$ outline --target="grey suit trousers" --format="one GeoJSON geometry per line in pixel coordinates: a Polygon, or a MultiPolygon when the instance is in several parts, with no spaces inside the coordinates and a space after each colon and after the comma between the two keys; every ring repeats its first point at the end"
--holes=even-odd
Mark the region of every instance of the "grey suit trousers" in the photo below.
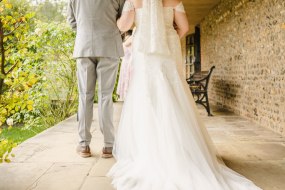
{"type": "Polygon", "coordinates": [[[79,145],[84,146],[89,145],[92,137],[90,130],[92,122],[93,116],[93,105],[95,93],[96,80],[98,83],[98,113],[99,123],[101,131],[104,136],[104,147],[113,147],[114,139],[113,111],[113,105],[112,96],[116,79],[118,68],[119,58],[97,57],[87,57],[85,58],[77,58],[77,72],[79,92],[79,108],[78,112],[79,126],[78,128],[79,132],[79,145]]]}

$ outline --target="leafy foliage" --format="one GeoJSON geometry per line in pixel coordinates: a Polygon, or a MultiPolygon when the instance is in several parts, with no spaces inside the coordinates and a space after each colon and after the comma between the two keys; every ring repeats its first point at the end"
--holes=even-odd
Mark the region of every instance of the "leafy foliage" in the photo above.
{"type": "MultiPolygon", "coordinates": [[[[25,38],[32,24],[33,13],[27,13],[28,6],[25,5],[23,1],[18,1],[0,0],[0,71],[0,126],[4,123],[7,118],[16,113],[22,112],[23,110],[30,111],[33,109],[33,102],[27,99],[30,97],[25,93],[36,81],[35,75],[30,75],[18,69],[27,62],[25,58],[28,51],[28,42],[25,38]]],[[[0,161],[9,161],[8,156],[15,144],[13,142],[6,139],[0,139],[0,161]]]]}
{"type": "Polygon", "coordinates": [[[45,1],[40,3],[36,8],[36,19],[45,22],[50,22],[50,21],[62,23],[65,21],[65,16],[64,18],[63,12],[66,2],[60,2],[56,3],[46,0],[45,1]]]}
{"type": "MultiPolygon", "coordinates": [[[[11,152],[13,148],[17,146],[17,144],[12,142],[5,139],[6,140],[1,140],[0,143],[0,155],[1,155],[0,159],[0,163],[4,162],[8,162],[9,164],[10,160],[9,157],[11,152]]],[[[11,154],[12,157],[15,157],[13,156],[15,155],[11,154]]]]}
{"type": "Polygon", "coordinates": [[[26,140],[21,138],[15,142],[15,138],[7,138],[7,134],[17,131],[29,134],[25,137],[28,138],[64,119],[75,113],[77,108],[77,89],[75,73],[75,61],[71,58],[74,38],[74,34],[72,30],[64,24],[52,23],[43,23],[34,19],[34,13],[30,13],[31,8],[24,1],[0,0],[0,18],[1,28],[0,38],[1,60],[0,117],[0,128],[3,132],[0,136],[0,161],[9,161],[9,156],[12,149],[16,144],[26,140]],[[12,125],[16,128],[21,130],[12,130],[12,125]],[[13,124],[9,126],[8,121],[12,121],[13,124]],[[32,130],[32,133],[27,132],[32,130]]]}
{"type": "Polygon", "coordinates": [[[38,32],[41,36],[41,39],[38,44],[39,48],[43,55],[44,75],[45,79],[45,88],[44,92],[46,95],[46,104],[41,108],[44,108],[41,113],[43,114],[43,118],[47,125],[51,126],[61,121],[75,113],[77,111],[78,103],[77,83],[76,78],[76,65],[75,61],[72,57],[73,48],[75,35],[73,31],[65,24],[59,24],[53,23],[49,24],[41,23],[37,26],[38,32]]]}
{"type": "MultiPolygon", "coordinates": [[[[25,140],[53,125],[76,113],[78,105],[78,97],[76,75],[76,64],[72,56],[75,34],[65,22],[62,22],[62,13],[60,10],[61,4],[57,5],[53,5],[55,9],[49,11],[49,13],[44,11],[49,3],[41,4],[37,7],[32,7],[24,0],[0,0],[0,162],[10,162],[11,152],[15,146],[25,140]],[[53,19],[50,15],[56,15],[60,18],[53,19]],[[38,13],[36,15],[30,10],[34,10],[38,13]]],[[[113,94],[113,100],[117,101],[117,95],[113,94]]]]}
{"type": "Polygon", "coordinates": [[[1,69],[0,80],[0,94],[3,94],[7,88],[5,88],[4,81],[5,79],[15,68],[20,66],[25,60],[21,55],[27,51],[27,41],[25,40],[25,36],[30,29],[31,19],[34,15],[33,13],[27,13],[27,7],[24,3],[18,2],[14,4],[18,6],[14,6],[13,1],[5,0],[0,0],[0,33],[0,65],[1,69]]]}

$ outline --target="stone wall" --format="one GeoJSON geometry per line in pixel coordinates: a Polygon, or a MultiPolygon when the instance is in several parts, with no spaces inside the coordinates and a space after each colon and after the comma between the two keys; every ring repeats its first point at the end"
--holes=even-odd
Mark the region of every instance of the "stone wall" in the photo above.
{"type": "Polygon", "coordinates": [[[267,127],[285,136],[285,0],[222,0],[201,23],[201,41],[202,63],[202,70],[208,70],[212,65],[216,66],[211,80],[210,89],[210,95],[211,103],[221,106],[243,116],[250,118],[265,127],[267,127]]]}

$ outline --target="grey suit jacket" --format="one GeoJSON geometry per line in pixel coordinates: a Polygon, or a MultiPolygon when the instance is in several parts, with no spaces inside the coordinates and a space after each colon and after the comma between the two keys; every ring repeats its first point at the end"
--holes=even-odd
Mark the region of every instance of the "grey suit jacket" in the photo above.
{"type": "Polygon", "coordinates": [[[75,58],[82,57],[120,57],[124,55],[123,51],[121,35],[116,23],[119,16],[123,7],[125,0],[70,0],[68,6],[68,14],[67,19],[72,28],[76,31],[76,37],[74,51],[73,55],[75,58]]]}

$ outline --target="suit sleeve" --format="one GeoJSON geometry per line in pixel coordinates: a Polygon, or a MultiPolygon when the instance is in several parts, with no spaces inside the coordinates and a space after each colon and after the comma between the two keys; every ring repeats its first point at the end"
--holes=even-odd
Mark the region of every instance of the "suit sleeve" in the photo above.
{"type": "Polygon", "coordinates": [[[125,0],[118,0],[119,6],[118,18],[116,19],[120,18],[120,17],[122,13],[125,2],[125,0]]]}
{"type": "Polygon", "coordinates": [[[76,19],[75,17],[74,10],[74,6],[73,2],[74,2],[73,0],[69,0],[68,6],[67,9],[67,21],[71,27],[72,29],[76,31],[77,27],[76,19]]]}

